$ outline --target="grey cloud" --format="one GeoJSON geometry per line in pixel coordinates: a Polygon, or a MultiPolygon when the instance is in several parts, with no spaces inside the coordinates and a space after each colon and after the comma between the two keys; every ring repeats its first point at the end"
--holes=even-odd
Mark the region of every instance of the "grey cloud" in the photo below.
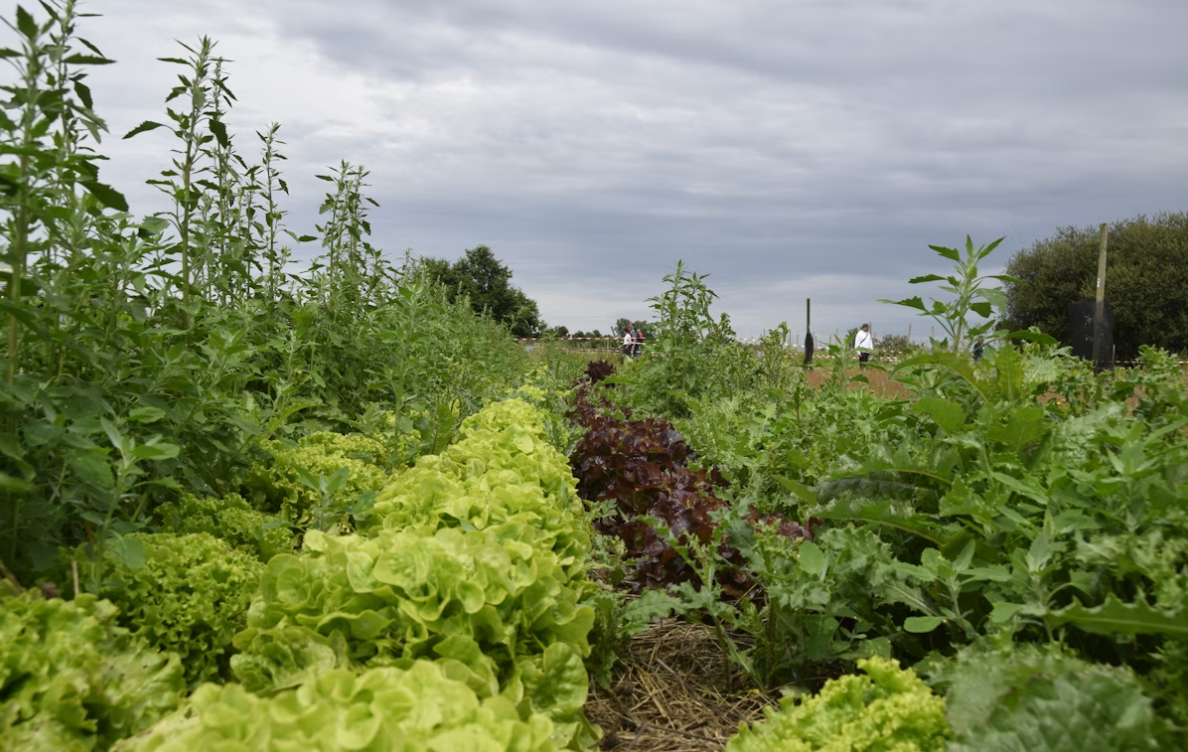
{"type": "MultiPolygon", "coordinates": [[[[534,0],[453,0],[334,3],[311,0],[201,0],[166,7],[143,0],[112,0],[101,25],[120,42],[123,65],[96,91],[108,120],[132,124],[159,111],[166,85],[150,58],[171,53],[167,39],[208,25],[228,58],[254,61],[231,69],[241,108],[232,118],[242,148],[253,153],[261,117],[284,122],[292,227],[310,230],[324,185],[311,176],[345,157],[372,169],[375,243],[396,256],[405,250],[454,258],[465,248],[486,242],[515,270],[515,282],[540,301],[547,319],[576,328],[605,327],[620,314],[638,316],[678,258],[710,277],[741,333],[754,334],[803,306],[788,301],[813,294],[824,321],[866,316],[905,330],[912,317],[872,303],[877,298],[911,295],[906,278],[939,268],[927,246],[1008,236],[998,261],[1059,227],[1184,208],[1183,176],[1188,160],[1188,49],[1182,42],[1188,8],[1181,0],[912,1],[836,0],[807,2],[620,0],[579,4],[534,0]],[[290,70],[262,68],[277,59],[248,50],[257,40],[266,48],[307,50],[333,75],[352,80],[352,100],[327,106],[325,88],[303,95],[290,70]],[[295,94],[277,105],[269,80],[285,83],[295,94]],[[159,91],[140,92],[146,76],[159,91]],[[266,98],[278,112],[252,103],[266,98]]],[[[115,145],[111,173],[134,183],[165,165],[160,141],[115,145]]],[[[136,205],[152,206],[151,191],[129,189],[136,205]]]]}

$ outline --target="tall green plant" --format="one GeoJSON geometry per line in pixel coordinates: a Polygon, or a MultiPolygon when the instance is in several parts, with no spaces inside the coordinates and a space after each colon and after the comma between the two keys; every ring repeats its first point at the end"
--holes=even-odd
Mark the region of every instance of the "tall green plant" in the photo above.
{"type": "Polygon", "coordinates": [[[107,205],[126,210],[127,204],[119,193],[98,181],[98,169],[93,163],[95,157],[78,149],[80,124],[97,139],[106,126],[91,110],[90,93],[77,66],[111,63],[92,44],[74,37],[75,3],[71,0],[64,3],[42,4],[51,18],[40,23],[21,6],[17,6],[15,24],[4,18],[5,24],[18,35],[20,49],[0,49],[0,56],[12,65],[17,75],[16,84],[2,87],[9,97],[0,110],[0,153],[15,159],[0,166],[0,212],[5,213],[4,235],[8,242],[0,258],[9,268],[4,310],[8,313],[7,380],[10,385],[20,369],[19,335],[21,321],[36,329],[23,299],[37,290],[37,282],[27,277],[28,258],[48,248],[47,239],[56,235],[63,221],[57,208],[74,202],[74,185],[81,184],[107,205]],[[73,52],[74,42],[84,45],[93,55],[73,52]]]}
{"type": "Polygon", "coordinates": [[[878,302],[900,305],[921,311],[920,315],[932,317],[947,335],[944,341],[933,345],[956,352],[962,351],[966,344],[973,341],[991,331],[995,323],[994,314],[1002,315],[1006,305],[1005,292],[1000,288],[986,286],[985,282],[992,279],[1018,284],[1019,280],[1006,275],[978,275],[978,266],[1005,238],[999,239],[985,246],[975,249],[971,238],[967,236],[964,259],[958,249],[932,245],[928,246],[942,257],[956,263],[956,273],[948,276],[930,274],[910,279],[909,283],[945,282],[940,289],[957,297],[948,302],[933,299],[931,309],[918,296],[898,301],[882,299],[878,302]],[[970,311],[990,320],[979,324],[969,323],[970,311]]]}
{"type": "MultiPolygon", "coordinates": [[[[187,108],[181,110],[167,109],[174,135],[182,144],[173,152],[172,168],[161,172],[161,179],[148,181],[174,200],[174,209],[168,216],[179,239],[176,248],[181,267],[180,289],[185,307],[189,309],[192,289],[194,216],[199,203],[201,176],[210,169],[202,163],[205,145],[217,139],[221,146],[230,146],[225,125],[219,119],[219,103],[225,93],[223,79],[212,77],[215,60],[211,57],[214,44],[208,37],[202,37],[197,47],[181,44],[190,55],[186,58],[160,58],[161,61],[186,67],[186,73],[179,75],[180,84],[174,87],[166,99],[166,103],[185,96],[187,108]]],[[[125,135],[125,139],[166,126],[154,121],[145,121],[125,135]]]]}

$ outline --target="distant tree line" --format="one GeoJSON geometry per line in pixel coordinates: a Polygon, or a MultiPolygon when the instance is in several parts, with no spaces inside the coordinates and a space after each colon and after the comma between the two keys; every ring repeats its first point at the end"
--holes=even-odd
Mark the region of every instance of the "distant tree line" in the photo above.
{"type": "Polygon", "coordinates": [[[451,304],[463,297],[468,298],[471,308],[477,313],[487,312],[493,319],[507,325],[513,334],[520,337],[538,336],[547,328],[539,312],[538,304],[510,282],[513,275],[510,269],[496,258],[488,247],[481,245],[465,251],[462,257],[454,262],[428,257],[421,258],[420,263],[429,276],[444,286],[451,304]]]}
{"type": "MultiPolygon", "coordinates": [[[[1188,352],[1188,212],[1164,212],[1149,219],[1145,216],[1118,221],[1109,226],[1106,283],[1106,295],[1112,309],[1113,339],[1118,360],[1135,358],[1141,345],[1153,345],[1175,353],[1188,352]]],[[[1010,259],[1005,272],[1024,284],[1007,284],[1007,326],[1015,330],[1033,326],[1067,344],[1071,342],[1069,303],[1095,299],[1099,242],[1099,227],[1060,227],[1053,237],[1039,240],[1010,259]]]]}

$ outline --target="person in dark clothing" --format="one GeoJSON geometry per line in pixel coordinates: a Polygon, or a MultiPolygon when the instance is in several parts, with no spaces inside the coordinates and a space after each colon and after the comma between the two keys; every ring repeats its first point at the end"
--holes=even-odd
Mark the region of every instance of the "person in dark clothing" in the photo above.
{"type": "Polygon", "coordinates": [[[979,362],[983,355],[984,351],[984,340],[980,337],[973,347],[972,355],[974,362],[979,362]]]}
{"type": "Polygon", "coordinates": [[[634,356],[639,356],[641,352],[644,338],[644,334],[642,329],[637,329],[635,332],[635,340],[633,348],[633,352],[634,356]]]}

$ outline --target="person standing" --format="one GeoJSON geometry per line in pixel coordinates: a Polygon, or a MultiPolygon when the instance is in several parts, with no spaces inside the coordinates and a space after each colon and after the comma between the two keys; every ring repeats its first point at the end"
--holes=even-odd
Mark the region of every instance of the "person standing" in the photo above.
{"type": "Polygon", "coordinates": [[[873,339],[870,333],[870,328],[868,323],[863,323],[855,337],[854,344],[854,348],[859,350],[859,362],[861,368],[865,368],[870,359],[870,351],[873,350],[873,339]]]}
{"type": "Polygon", "coordinates": [[[639,356],[641,352],[644,338],[644,334],[642,328],[635,330],[633,356],[639,356]]]}
{"type": "Polygon", "coordinates": [[[633,356],[634,350],[634,338],[632,325],[629,323],[625,325],[624,330],[622,344],[622,352],[625,357],[629,357],[633,356]]]}

